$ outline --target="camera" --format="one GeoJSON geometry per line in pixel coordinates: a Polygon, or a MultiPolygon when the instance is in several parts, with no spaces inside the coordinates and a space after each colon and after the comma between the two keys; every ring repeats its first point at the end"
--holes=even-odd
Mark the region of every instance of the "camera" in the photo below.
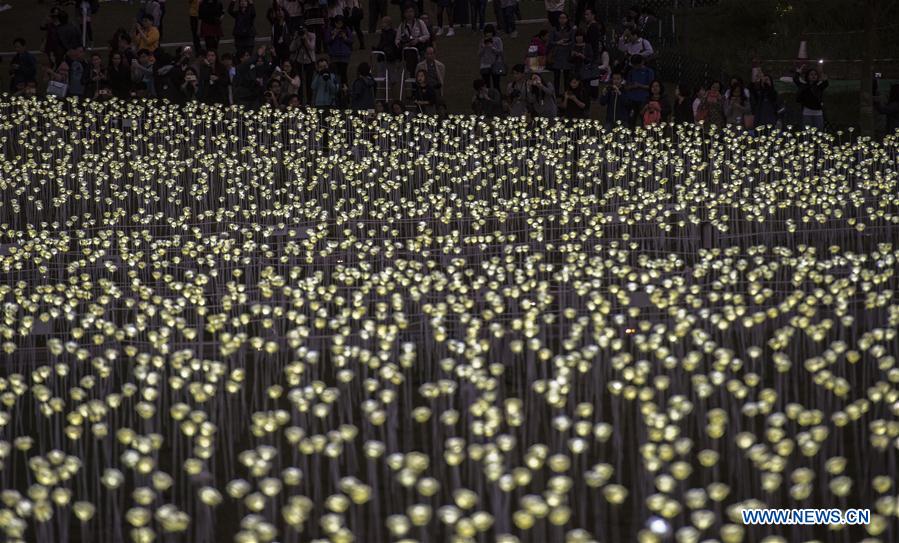
{"type": "Polygon", "coordinates": [[[185,76],[185,81],[190,82],[196,82],[197,80],[196,76],[192,75],[189,75],[185,76]]]}

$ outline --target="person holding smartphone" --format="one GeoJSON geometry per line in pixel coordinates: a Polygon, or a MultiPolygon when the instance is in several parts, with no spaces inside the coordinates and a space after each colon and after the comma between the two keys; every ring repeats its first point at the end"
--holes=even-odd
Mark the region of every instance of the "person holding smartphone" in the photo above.
{"type": "Polygon", "coordinates": [[[823,71],[823,61],[820,61],[817,69],[802,65],[795,72],[793,78],[794,83],[798,88],[797,101],[802,105],[802,122],[804,127],[813,127],[823,131],[824,126],[823,95],[829,83],[823,71]]]}
{"type": "Polygon", "coordinates": [[[199,84],[197,72],[193,67],[187,67],[184,73],[184,81],[180,87],[180,91],[183,101],[188,102],[193,101],[198,99],[199,91],[199,84]]]}
{"type": "Polygon", "coordinates": [[[605,126],[610,129],[615,127],[619,123],[625,126],[630,126],[630,106],[624,95],[624,87],[625,83],[623,75],[620,71],[616,71],[611,74],[610,82],[603,91],[600,100],[600,104],[606,107],[605,126]]]}

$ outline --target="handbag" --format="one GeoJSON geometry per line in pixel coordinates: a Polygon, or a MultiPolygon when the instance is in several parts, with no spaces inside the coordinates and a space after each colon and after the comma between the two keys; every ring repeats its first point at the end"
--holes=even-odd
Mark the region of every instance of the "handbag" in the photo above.
{"type": "Polygon", "coordinates": [[[47,93],[48,96],[55,96],[60,98],[64,98],[66,96],[68,85],[64,83],[52,80],[48,82],[47,93]]]}
{"type": "Polygon", "coordinates": [[[492,74],[498,76],[502,76],[506,75],[507,71],[507,67],[503,57],[499,56],[494,62],[491,67],[492,74]]]}
{"type": "Polygon", "coordinates": [[[582,67],[580,76],[583,81],[590,81],[599,79],[602,80],[607,77],[608,71],[592,62],[590,63],[585,63],[582,67]]]}

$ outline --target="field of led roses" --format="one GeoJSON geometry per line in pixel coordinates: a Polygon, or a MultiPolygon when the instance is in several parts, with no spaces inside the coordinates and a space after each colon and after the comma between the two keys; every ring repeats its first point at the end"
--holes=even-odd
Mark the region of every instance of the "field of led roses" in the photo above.
{"type": "Polygon", "coordinates": [[[6,541],[69,542],[503,542],[896,541],[899,537],[899,365],[899,278],[899,135],[879,141],[814,133],[707,133],[696,127],[607,132],[597,124],[455,117],[376,117],[262,112],[153,104],[6,100],[0,102],[0,523],[6,541]],[[747,527],[739,517],[745,507],[870,507],[873,521],[865,527],[747,527]]]}

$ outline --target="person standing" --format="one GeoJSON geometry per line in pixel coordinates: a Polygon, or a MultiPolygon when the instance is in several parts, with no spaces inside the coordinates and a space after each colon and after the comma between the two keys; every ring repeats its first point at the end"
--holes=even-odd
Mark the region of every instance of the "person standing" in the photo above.
{"type": "Polygon", "coordinates": [[[494,26],[489,24],[485,26],[484,34],[484,38],[479,45],[479,70],[482,78],[488,85],[491,89],[500,89],[500,79],[505,70],[504,66],[503,45],[502,41],[495,33],[494,26]]]}
{"type": "Polygon", "coordinates": [[[299,67],[304,84],[305,94],[305,103],[312,103],[313,97],[312,86],[312,82],[316,72],[316,34],[301,26],[291,42],[290,48],[293,62],[299,67]]]}
{"type": "Polygon", "coordinates": [[[823,63],[821,63],[822,71],[812,68],[807,70],[806,66],[802,66],[794,73],[793,80],[798,89],[797,100],[802,107],[802,122],[804,127],[813,127],[823,131],[824,127],[823,94],[829,84],[827,77],[823,72],[823,63]]]}
{"type": "Polygon", "coordinates": [[[141,7],[138,14],[137,21],[139,23],[144,19],[142,18],[149,16],[151,19],[154,27],[158,29],[162,19],[162,7],[159,0],[147,0],[141,7]]]}
{"type": "Polygon", "coordinates": [[[454,0],[436,0],[437,8],[437,25],[436,36],[440,36],[444,34],[448,37],[451,37],[455,35],[454,24],[454,14],[455,4],[454,0]],[[444,15],[446,15],[448,25],[444,28],[444,15]]]}
{"type": "Polygon", "coordinates": [[[574,75],[570,80],[562,98],[560,109],[563,117],[571,119],[585,119],[589,118],[590,108],[590,99],[589,90],[581,80],[579,76],[574,75]]]}
{"type": "Polygon", "coordinates": [[[529,76],[527,84],[527,96],[528,112],[535,117],[556,118],[558,111],[555,92],[553,86],[544,82],[541,75],[534,73],[529,76]]]}
{"type": "MultiPolygon", "coordinates": [[[[243,51],[237,55],[239,62],[236,68],[233,80],[233,96],[235,105],[239,105],[250,108],[257,106],[260,103],[261,91],[260,77],[256,74],[256,66],[253,61],[253,57],[250,51],[243,51]]],[[[262,55],[257,54],[257,58],[262,55]]]]}
{"type": "Polygon", "coordinates": [[[412,88],[410,99],[418,108],[421,113],[432,114],[436,112],[437,100],[437,91],[430,86],[427,81],[427,74],[422,69],[416,73],[416,81],[412,88]]]}
{"type": "Polygon", "coordinates": [[[152,20],[149,15],[145,15],[140,23],[136,24],[134,31],[134,40],[138,49],[144,49],[152,53],[158,49],[160,41],[160,37],[158,29],[152,24],[152,20]]]}
{"type": "Polygon", "coordinates": [[[498,90],[494,88],[489,88],[484,79],[478,79],[473,82],[474,94],[472,101],[472,109],[475,114],[490,117],[496,117],[502,115],[503,110],[502,103],[502,98],[498,90]]]}
{"type": "MultiPolygon", "coordinates": [[[[501,10],[501,17],[498,21],[498,26],[501,22],[502,27],[510,38],[516,38],[518,35],[516,26],[516,22],[518,17],[519,4],[518,0],[500,0],[499,2],[501,10]]],[[[482,29],[484,28],[482,22],[482,29]]]]}
{"type": "Polygon", "coordinates": [[[222,19],[224,15],[224,8],[220,0],[200,0],[198,15],[200,23],[200,28],[199,33],[205,44],[207,50],[217,51],[219,43],[223,34],[222,25],[222,19]]]}
{"type": "Polygon", "coordinates": [[[560,22],[560,17],[565,11],[565,6],[566,0],[544,0],[547,18],[551,26],[557,30],[561,27],[560,22]]]}
{"type": "Polygon", "coordinates": [[[103,65],[102,56],[97,52],[93,52],[90,57],[90,63],[88,69],[88,75],[86,79],[85,91],[84,96],[88,98],[97,98],[101,87],[107,85],[108,79],[108,75],[106,69],[103,65]]]}
{"type": "Polygon", "coordinates": [[[780,98],[778,93],[773,84],[771,77],[765,74],[760,74],[759,79],[753,82],[750,91],[750,101],[756,126],[775,126],[778,122],[781,110],[780,98]]]}
{"type": "MultiPolygon", "coordinates": [[[[578,28],[583,30],[585,38],[585,42],[589,45],[593,55],[592,62],[601,63],[600,55],[604,52],[608,55],[603,44],[605,31],[602,25],[596,18],[595,12],[593,8],[587,7],[583,14],[584,25],[577,24],[578,28]]],[[[608,64],[607,60],[604,64],[608,64]]]]}
{"type": "Polygon", "coordinates": [[[166,0],[156,0],[159,5],[159,17],[157,27],[160,33],[160,37],[162,36],[164,23],[164,19],[166,12],[166,0]]]}
{"type": "Polygon", "coordinates": [[[891,134],[899,129],[899,84],[893,84],[890,89],[890,92],[886,103],[882,103],[879,97],[879,90],[876,85],[873,93],[875,98],[874,103],[875,110],[879,113],[886,116],[886,126],[887,134],[891,134]]]}
{"type": "Polygon", "coordinates": [[[229,4],[228,11],[229,15],[234,19],[234,25],[233,34],[236,54],[240,56],[244,51],[249,52],[253,50],[256,36],[255,23],[256,12],[252,0],[231,0],[229,4]]]}
{"type": "Polygon", "coordinates": [[[58,24],[56,29],[56,33],[58,40],[58,55],[55,60],[59,61],[64,60],[66,52],[83,45],[81,31],[70,22],[68,14],[64,11],[59,10],[57,14],[57,18],[58,24]]]}
{"type": "Polygon", "coordinates": [[[124,100],[130,98],[131,84],[131,74],[130,63],[126,57],[120,52],[116,52],[111,55],[107,70],[107,78],[113,95],[117,98],[124,100]]]}
{"type": "Polygon", "coordinates": [[[631,110],[631,127],[636,125],[637,117],[644,105],[648,102],[650,93],[650,85],[655,79],[655,74],[652,69],[644,65],[643,58],[639,55],[634,55],[631,59],[630,63],[631,67],[627,74],[627,78],[628,82],[625,86],[625,97],[631,110]]]}
{"type": "Polygon", "coordinates": [[[428,83],[433,88],[437,90],[441,93],[443,92],[445,77],[445,64],[436,59],[436,51],[434,47],[428,47],[425,52],[425,59],[416,66],[415,70],[416,74],[420,70],[424,70],[427,74],[428,83]]]}
{"type": "Polygon", "coordinates": [[[199,27],[199,0],[188,0],[188,10],[190,29],[193,43],[195,50],[199,51],[201,49],[199,27]]]}
{"type": "Polygon", "coordinates": [[[612,73],[609,85],[604,89],[600,99],[600,104],[606,106],[606,112],[604,126],[609,129],[613,128],[619,124],[626,126],[630,126],[630,107],[624,94],[624,86],[625,82],[621,72],[617,71],[612,73]]]}
{"type": "Polygon", "coordinates": [[[68,51],[66,62],[68,66],[68,85],[67,96],[84,97],[89,74],[89,70],[84,60],[84,49],[81,45],[68,51]]]}
{"type": "Polygon", "coordinates": [[[361,6],[361,0],[345,0],[344,17],[347,25],[358,40],[360,49],[365,49],[365,43],[362,28],[362,21],[364,17],[364,12],[361,6]]]}
{"type": "Polygon", "coordinates": [[[469,8],[470,26],[472,31],[479,31],[483,32],[486,22],[486,16],[487,0],[469,0],[469,8]]]}
{"type": "Polygon", "coordinates": [[[595,0],[576,0],[575,4],[575,8],[574,21],[576,26],[580,27],[582,22],[585,21],[585,15],[586,11],[591,10],[595,10],[595,0]]]}
{"type": "Polygon", "coordinates": [[[363,62],[358,66],[357,73],[357,78],[354,80],[350,90],[350,108],[356,110],[373,110],[375,102],[375,95],[377,83],[371,75],[371,69],[369,63],[363,62]]]}
{"type": "Polygon", "coordinates": [[[403,48],[410,47],[415,47],[422,51],[426,48],[426,45],[430,39],[430,34],[426,24],[421,19],[417,17],[415,7],[411,4],[407,4],[403,10],[403,18],[397,30],[396,37],[396,45],[401,52],[403,48]]]}
{"type": "Polygon", "coordinates": [[[317,71],[312,81],[312,87],[313,95],[312,106],[316,108],[329,109],[336,107],[340,86],[337,76],[330,71],[329,64],[326,59],[319,59],[317,65],[317,71]]]}
{"type": "Polygon", "coordinates": [[[692,93],[690,88],[685,83],[681,83],[676,86],[675,93],[675,99],[673,111],[673,120],[675,124],[691,124],[695,122],[693,104],[691,99],[692,93]]]}
{"type": "Polygon", "coordinates": [[[369,11],[368,15],[369,27],[369,34],[374,34],[378,29],[379,24],[388,14],[387,0],[369,0],[369,11]]]}
{"type": "Polygon", "coordinates": [[[702,121],[711,126],[724,127],[726,120],[724,109],[724,97],[721,91],[721,82],[715,81],[708,85],[708,90],[703,94],[698,108],[697,121],[702,121]]]}
{"type": "Polygon", "coordinates": [[[56,66],[61,61],[65,51],[61,44],[58,30],[60,26],[59,15],[62,11],[53,6],[44,22],[39,28],[44,31],[43,50],[48,60],[50,66],[56,66]]]}
{"type": "Polygon", "coordinates": [[[625,55],[624,61],[625,65],[621,66],[622,70],[627,68],[626,64],[632,60],[635,55],[639,55],[644,62],[654,57],[655,52],[650,42],[641,36],[636,30],[630,29],[626,29],[619,39],[618,47],[619,51],[625,55]]]}
{"type": "Polygon", "coordinates": [[[37,70],[37,62],[35,58],[26,48],[26,42],[24,38],[18,37],[13,41],[15,51],[15,55],[12,59],[10,65],[10,92],[14,92],[28,83],[32,82],[36,82],[37,70]]]}
{"type": "Polygon", "coordinates": [[[658,104],[660,111],[660,122],[670,122],[672,113],[671,110],[671,105],[667,98],[664,86],[660,80],[653,80],[649,87],[649,96],[648,101],[658,104]]]}
{"type": "Polygon", "coordinates": [[[527,102],[527,88],[528,82],[525,73],[525,67],[521,63],[512,67],[512,81],[508,82],[506,94],[509,106],[509,115],[517,117],[524,116],[528,113],[527,102]]]}
{"type": "Polygon", "coordinates": [[[279,65],[284,61],[290,59],[290,31],[285,11],[281,7],[279,3],[274,2],[267,12],[266,17],[271,26],[271,43],[275,50],[277,60],[279,65]]]}
{"type": "Polygon", "coordinates": [[[564,12],[559,14],[557,27],[552,30],[549,37],[549,49],[548,53],[550,58],[549,65],[554,77],[554,84],[556,92],[558,93],[571,75],[571,53],[574,42],[575,29],[570,23],[567,15],[564,12]]]}
{"type": "Polygon", "coordinates": [[[734,83],[729,90],[729,94],[725,97],[724,106],[725,116],[727,124],[733,126],[750,128],[755,126],[750,126],[751,114],[750,100],[746,96],[744,89],[741,83],[734,83]]]}
{"type": "Polygon", "coordinates": [[[585,70],[592,62],[594,55],[592,48],[586,43],[584,33],[578,29],[574,36],[574,42],[572,46],[569,58],[570,58],[572,77],[577,77],[583,79],[585,70]]]}
{"type": "Polygon", "coordinates": [[[332,19],[331,23],[326,28],[324,37],[327,50],[330,60],[335,72],[338,76],[341,84],[345,84],[348,79],[348,69],[350,58],[352,53],[353,35],[352,31],[346,26],[344,17],[341,14],[332,19]]]}

